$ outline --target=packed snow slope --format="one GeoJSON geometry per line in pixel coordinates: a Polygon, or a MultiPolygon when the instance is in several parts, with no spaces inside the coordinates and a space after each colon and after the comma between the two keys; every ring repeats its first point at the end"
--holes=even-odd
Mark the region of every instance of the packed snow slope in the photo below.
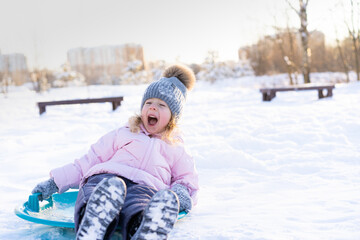
{"type": "MultiPolygon", "coordinates": [[[[183,131],[186,145],[196,161],[201,187],[198,204],[188,216],[177,223],[169,239],[239,239],[256,240],[303,239],[309,240],[328,239],[360,240],[360,83],[337,84],[332,98],[318,100],[316,91],[283,92],[270,102],[262,102],[258,87],[272,81],[287,81],[284,76],[261,78],[251,77],[218,81],[213,84],[199,81],[189,96],[180,127],[183,131]]],[[[141,98],[146,85],[96,86],[54,89],[39,95],[25,87],[11,87],[8,96],[0,95],[0,193],[0,239],[74,239],[74,231],[66,229],[44,226],[27,222],[14,215],[14,207],[25,201],[35,184],[48,178],[50,169],[66,164],[85,154],[90,146],[106,133],[125,124],[128,118],[139,111],[141,98]],[[39,116],[36,102],[41,101],[110,96],[124,96],[123,105],[115,111],[111,111],[111,103],[57,106],[48,106],[45,114],[39,116]]],[[[329,74],[317,81],[330,81],[333,75],[329,74]]]]}

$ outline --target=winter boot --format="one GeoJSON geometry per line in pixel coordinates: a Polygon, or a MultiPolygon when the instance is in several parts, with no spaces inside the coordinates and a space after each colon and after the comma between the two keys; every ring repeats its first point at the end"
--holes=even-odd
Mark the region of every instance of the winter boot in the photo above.
{"type": "Polygon", "coordinates": [[[145,210],[143,216],[142,221],[138,229],[135,234],[130,240],[146,240],[151,239],[162,240],[167,239],[168,235],[172,229],[176,221],[178,216],[179,206],[178,198],[175,193],[169,190],[161,190],[154,195],[145,210]]]}
{"type": "Polygon", "coordinates": [[[113,177],[111,178],[103,179],[95,188],[90,197],[86,206],[85,213],[78,230],[76,238],[77,240],[85,239],[83,240],[103,239],[106,233],[107,229],[110,224],[120,212],[125,200],[126,192],[126,186],[123,180],[117,177],[113,177]]]}

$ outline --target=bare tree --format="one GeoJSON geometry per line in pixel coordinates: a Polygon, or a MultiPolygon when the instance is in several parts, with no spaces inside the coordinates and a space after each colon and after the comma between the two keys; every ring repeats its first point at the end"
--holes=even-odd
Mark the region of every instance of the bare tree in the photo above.
{"type": "Polygon", "coordinates": [[[346,76],[346,81],[348,82],[350,81],[349,76],[349,65],[347,60],[344,55],[344,54],[340,41],[338,37],[338,32],[335,26],[336,39],[336,43],[337,43],[336,47],[339,53],[341,63],[342,63],[343,70],[346,76]]]}
{"type": "Polygon", "coordinates": [[[9,91],[8,89],[9,87],[10,82],[11,84],[11,79],[8,74],[7,72],[3,73],[0,73],[0,76],[2,88],[2,92],[4,95],[6,97],[9,91]]]}
{"type": "MultiPolygon", "coordinates": [[[[293,63],[294,68],[297,69],[297,65],[295,60],[296,59],[295,55],[296,56],[295,52],[296,40],[294,39],[295,37],[293,33],[289,27],[290,26],[287,26],[287,30],[289,43],[290,49],[290,58],[293,63]]],[[[296,76],[297,76],[297,70],[296,71],[296,76]]],[[[296,77],[296,81],[297,81],[297,77],[296,77]]]]}
{"type": "Polygon", "coordinates": [[[307,8],[309,0],[299,0],[300,8],[300,10],[298,10],[292,6],[288,0],[287,1],[288,3],[292,9],[296,12],[300,19],[300,23],[301,23],[299,30],[301,38],[302,48],[303,52],[302,57],[302,71],[304,78],[304,83],[310,83],[310,62],[311,52],[309,46],[309,33],[307,29],[308,22],[307,21],[307,8]]]}
{"type": "Polygon", "coordinates": [[[269,57],[272,47],[269,43],[269,39],[271,39],[271,43],[273,40],[269,37],[265,36],[264,38],[259,40],[254,46],[255,47],[249,51],[251,51],[252,59],[251,65],[257,75],[262,75],[267,74],[270,70],[270,61],[269,57]]]}
{"type": "MultiPolygon", "coordinates": [[[[354,57],[355,59],[355,69],[357,76],[357,80],[360,81],[360,72],[359,57],[360,51],[359,53],[360,35],[360,26],[358,26],[357,30],[354,21],[355,14],[354,13],[355,6],[354,5],[354,1],[352,0],[350,0],[351,4],[351,26],[349,26],[349,23],[345,21],[349,34],[350,37],[352,41],[354,57]]],[[[359,5],[359,2],[357,2],[357,5],[359,5]]]]}
{"type": "MultiPolygon", "coordinates": [[[[294,50],[294,43],[293,34],[289,26],[289,17],[287,13],[286,15],[286,19],[287,25],[286,29],[284,29],[277,27],[277,23],[276,16],[274,16],[275,24],[274,29],[275,29],[277,33],[275,36],[275,40],[279,47],[281,53],[282,59],[285,64],[287,73],[289,78],[289,84],[292,85],[294,84],[293,75],[294,70],[296,73],[296,67],[294,63],[294,59],[295,55],[294,50]],[[286,40],[288,40],[288,51],[286,51],[286,40]]],[[[295,85],[297,82],[297,74],[295,74],[295,85]]]]}
{"type": "Polygon", "coordinates": [[[2,92],[5,96],[6,97],[8,93],[9,89],[9,85],[10,85],[12,79],[9,73],[10,66],[9,68],[9,60],[5,58],[3,63],[4,65],[3,72],[0,72],[0,79],[2,87],[2,92]]]}
{"type": "Polygon", "coordinates": [[[292,72],[292,63],[288,56],[287,55],[284,48],[284,42],[281,38],[280,34],[276,34],[276,41],[280,49],[282,57],[285,63],[289,79],[289,84],[291,85],[295,84],[293,83],[292,72]]]}
{"type": "Polygon", "coordinates": [[[295,57],[294,42],[294,37],[292,32],[288,25],[287,24],[287,28],[283,30],[283,29],[277,27],[273,27],[275,28],[277,32],[276,37],[276,42],[278,45],[281,53],[282,59],[286,66],[286,70],[288,74],[289,80],[289,84],[292,85],[297,84],[297,69],[296,65],[294,61],[295,57]],[[293,77],[293,73],[295,73],[295,82],[293,78],[293,77]],[[288,45],[287,49],[286,51],[286,45],[288,45]],[[288,44],[285,43],[287,42],[288,44]]]}
{"type": "Polygon", "coordinates": [[[339,39],[337,38],[336,40],[337,44],[337,48],[339,52],[340,58],[341,61],[343,66],[344,72],[346,75],[347,82],[351,81],[349,79],[349,66],[344,56],[340,43],[339,39]]]}

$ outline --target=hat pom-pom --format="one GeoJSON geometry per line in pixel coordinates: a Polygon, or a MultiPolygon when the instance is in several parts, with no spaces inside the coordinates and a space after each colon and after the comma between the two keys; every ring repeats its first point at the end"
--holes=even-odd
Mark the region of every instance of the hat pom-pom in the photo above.
{"type": "Polygon", "coordinates": [[[175,77],[179,79],[185,86],[188,90],[190,90],[194,87],[196,79],[195,76],[194,72],[188,67],[183,65],[176,64],[169,67],[164,71],[163,76],[167,78],[175,77]]]}

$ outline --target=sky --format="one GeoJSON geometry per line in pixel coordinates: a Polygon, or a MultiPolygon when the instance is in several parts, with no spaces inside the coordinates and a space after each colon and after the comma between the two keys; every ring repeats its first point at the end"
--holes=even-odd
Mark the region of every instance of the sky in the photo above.
{"type": "MultiPolygon", "coordinates": [[[[263,35],[273,33],[274,26],[285,27],[288,21],[291,27],[298,27],[300,23],[295,11],[290,8],[286,0],[138,0],[30,0],[0,0],[0,50],[1,54],[21,53],[25,54],[30,69],[35,67],[55,69],[59,67],[66,62],[66,54],[69,49],[80,47],[94,47],[108,45],[117,45],[129,43],[139,44],[143,46],[146,60],[164,60],[168,62],[199,63],[203,62],[209,51],[217,51],[220,60],[238,60],[238,49],[243,46],[254,43],[263,35]]],[[[336,29],[341,40],[346,35],[346,29],[344,23],[345,16],[349,16],[349,12],[346,6],[351,0],[309,0],[308,12],[309,30],[317,29],[325,33],[327,42],[334,42],[336,29]]],[[[297,0],[288,0],[297,9],[299,4],[297,0]]]]}

